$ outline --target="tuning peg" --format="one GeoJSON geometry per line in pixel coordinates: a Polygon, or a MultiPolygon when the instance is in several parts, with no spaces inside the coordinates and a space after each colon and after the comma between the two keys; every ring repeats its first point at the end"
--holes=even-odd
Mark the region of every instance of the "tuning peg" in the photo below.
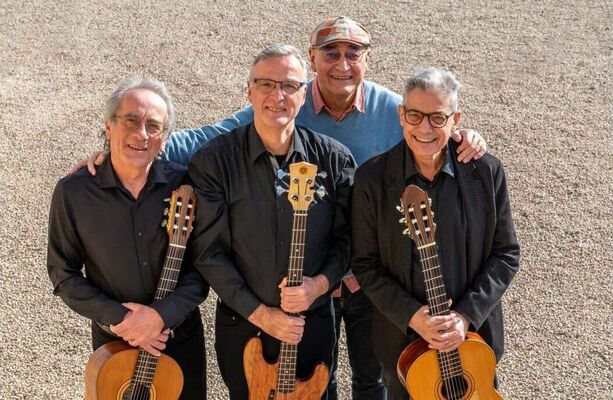
{"type": "Polygon", "coordinates": [[[276,186],[276,191],[278,196],[280,196],[287,192],[288,192],[288,190],[280,186],[276,186]]]}
{"type": "Polygon", "coordinates": [[[164,202],[170,202],[171,198],[166,198],[165,197],[164,202]]]}
{"type": "Polygon", "coordinates": [[[165,208],[163,214],[165,216],[167,216],[169,212],[169,208],[165,208]]]}
{"type": "Polygon", "coordinates": [[[317,176],[323,178],[324,180],[327,176],[327,172],[323,171],[319,173],[318,172],[317,176]]]}
{"type": "Polygon", "coordinates": [[[428,198],[429,205],[431,206],[432,204],[432,199],[430,198],[428,198]]]}
{"type": "Polygon", "coordinates": [[[406,218],[404,217],[400,219],[399,218],[399,223],[406,223],[406,218]]]}
{"type": "Polygon", "coordinates": [[[402,206],[396,206],[396,208],[398,211],[399,212],[403,214],[404,214],[404,208],[403,210],[402,206]]]}
{"type": "Polygon", "coordinates": [[[323,199],[327,192],[325,188],[326,187],[321,186],[317,189],[316,193],[319,197],[323,199]]]}
{"type": "Polygon", "coordinates": [[[167,220],[163,220],[161,224],[161,226],[165,228],[167,225],[167,220]]]}
{"type": "Polygon", "coordinates": [[[407,228],[404,230],[403,230],[402,234],[404,235],[408,235],[409,233],[409,229],[407,228]]]}

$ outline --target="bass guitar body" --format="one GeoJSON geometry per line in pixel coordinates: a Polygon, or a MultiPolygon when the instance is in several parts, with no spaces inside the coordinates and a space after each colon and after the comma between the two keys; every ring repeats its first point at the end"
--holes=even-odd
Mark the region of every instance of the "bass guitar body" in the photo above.
{"type": "Polygon", "coordinates": [[[139,353],[138,349],[130,346],[124,342],[118,341],[105,344],[94,352],[87,363],[85,377],[86,381],[85,400],[128,400],[132,399],[145,400],[175,400],[179,398],[183,385],[183,376],[180,366],[170,357],[163,354],[159,357],[152,382],[149,388],[134,386],[133,379],[139,353]]]}
{"type": "Polygon", "coordinates": [[[289,378],[295,382],[287,382],[283,385],[277,388],[279,374],[282,373],[279,369],[279,360],[273,364],[269,364],[264,358],[262,351],[262,342],[260,338],[254,337],[248,341],[243,354],[243,363],[245,370],[245,375],[249,389],[249,400],[313,400],[320,399],[323,395],[328,385],[328,378],[329,374],[328,369],[324,363],[317,364],[311,375],[308,379],[302,381],[294,378],[291,373],[289,378]],[[283,386],[288,387],[287,391],[283,391],[283,386]],[[289,389],[293,386],[293,390],[289,389]]]}
{"type": "Polygon", "coordinates": [[[425,340],[420,339],[410,344],[402,353],[397,364],[397,373],[400,380],[407,389],[412,400],[502,400],[502,398],[493,387],[496,363],[494,352],[491,349],[479,335],[473,332],[468,332],[465,342],[458,349],[462,370],[462,375],[456,378],[457,382],[455,385],[446,385],[452,389],[448,391],[442,379],[437,351],[428,348],[428,344],[425,340]]]}
{"type": "Polygon", "coordinates": [[[318,364],[309,378],[303,381],[297,380],[290,374],[294,382],[286,382],[287,391],[283,390],[283,385],[278,388],[279,365],[279,361],[271,365],[264,359],[262,351],[262,343],[259,338],[255,337],[248,341],[244,351],[243,358],[245,373],[249,389],[249,400],[313,400],[320,399],[326,389],[328,382],[329,372],[327,366],[323,363],[318,364]]]}

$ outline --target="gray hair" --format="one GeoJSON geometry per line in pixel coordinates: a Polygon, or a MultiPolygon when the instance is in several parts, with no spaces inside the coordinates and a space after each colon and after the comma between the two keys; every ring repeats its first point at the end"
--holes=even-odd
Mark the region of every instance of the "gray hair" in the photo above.
{"type": "Polygon", "coordinates": [[[458,108],[458,93],[461,85],[454,75],[450,71],[432,66],[417,68],[407,80],[404,88],[403,103],[406,104],[410,92],[415,89],[421,89],[425,91],[434,91],[449,96],[452,111],[456,112],[458,108]]]}
{"type": "Polygon", "coordinates": [[[107,98],[103,113],[105,121],[114,121],[116,116],[116,112],[124,95],[130,90],[143,89],[152,91],[161,97],[165,102],[167,109],[167,114],[165,124],[166,132],[172,132],[175,120],[175,109],[172,98],[164,83],[146,75],[138,75],[122,81],[111,95],[107,98]]]}
{"type": "Polygon", "coordinates": [[[252,72],[253,74],[253,69],[258,62],[269,59],[286,56],[292,56],[296,58],[299,62],[306,78],[307,70],[307,62],[305,58],[299,50],[295,47],[291,45],[285,44],[273,44],[260,52],[256,55],[253,61],[251,66],[251,70],[249,76],[249,80],[253,79],[252,72]]]}

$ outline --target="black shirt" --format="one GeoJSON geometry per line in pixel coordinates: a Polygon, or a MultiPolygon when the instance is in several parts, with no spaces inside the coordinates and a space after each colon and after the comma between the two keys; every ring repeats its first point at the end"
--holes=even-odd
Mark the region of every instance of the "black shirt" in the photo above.
{"type": "MultiPolygon", "coordinates": [[[[308,215],[304,265],[304,276],[326,275],[331,288],[339,281],[348,267],[350,252],[349,201],[355,163],[347,148],[335,140],[301,127],[294,129],[292,147],[280,166],[275,157],[265,147],[253,125],[249,124],[209,141],[191,160],[188,167],[189,174],[197,189],[199,206],[194,234],[195,265],[225,303],[246,318],[262,303],[271,306],[280,306],[280,292],[278,285],[287,272],[293,214],[293,209],[287,198],[289,163],[304,161],[318,165],[316,184],[325,189],[325,195],[310,206],[308,215]]],[[[318,299],[311,308],[318,306],[324,299],[318,299]]]]}
{"type": "Polygon", "coordinates": [[[128,311],[121,302],[134,302],[151,306],[160,314],[166,327],[173,327],[181,321],[207,297],[208,286],[188,262],[184,262],[175,291],[161,300],[153,301],[168,242],[166,231],[161,225],[163,219],[164,199],[170,197],[173,190],[181,184],[185,176],[185,168],[165,161],[154,161],[149,172],[147,181],[136,200],[115,175],[109,156],[93,177],[85,169],[61,179],[56,186],[51,203],[47,265],[50,278],[54,286],[54,292],[72,309],[78,313],[102,324],[118,324],[128,311]],[[85,266],[85,277],[82,271],[85,266]]]}
{"type": "MultiPolygon", "coordinates": [[[[449,148],[445,149],[444,162],[441,168],[431,181],[421,175],[415,167],[413,157],[408,147],[405,145],[405,164],[404,177],[406,185],[416,185],[427,192],[432,202],[431,209],[434,214],[433,219],[436,224],[435,237],[438,257],[449,298],[457,301],[464,292],[459,289],[467,287],[466,244],[466,219],[461,194],[455,176],[453,164],[449,148]]],[[[413,243],[412,248],[412,261],[411,278],[413,291],[412,295],[423,304],[427,304],[426,290],[422,268],[417,249],[413,243]]]]}

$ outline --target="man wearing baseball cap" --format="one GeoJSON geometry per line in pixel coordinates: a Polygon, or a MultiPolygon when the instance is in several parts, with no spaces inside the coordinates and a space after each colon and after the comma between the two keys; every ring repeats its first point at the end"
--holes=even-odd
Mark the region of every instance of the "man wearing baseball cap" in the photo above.
{"type": "MultiPolygon", "coordinates": [[[[370,32],[359,23],[345,16],[324,19],[310,35],[309,58],[315,77],[307,83],[307,93],[305,102],[296,118],[296,124],[335,138],[348,147],[359,165],[368,159],[389,149],[403,139],[402,129],[398,120],[397,105],[401,103],[402,97],[386,88],[365,79],[372,44],[370,32]]],[[[373,353],[371,333],[371,320],[372,304],[362,292],[354,276],[350,272],[334,292],[336,318],[337,338],[340,334],[340,321],[344,319],[350,365],[352,370],[352,399],[385,399],[386,395],[381,376],[381,368],[373,353]]],[[[249,106],[215,125],[206,125],[199,128],[181,130],[171,135],[165,149],[165,158],[186,165],[193,154],[210,139],[253,121],[253,109],[249,106]]],[[[458,147],[458,160],[466,162],[479,158],[485,153],[486,147],[485,141],[476,131],[463,129],[451,137],[461,143],[458,147]]],[[[328,392],[328,399],[337,399],[335,373],[336,357],[328,392]]],[[[95,173],[92,158],[88,165],[90,172],[95,173]]]]}

